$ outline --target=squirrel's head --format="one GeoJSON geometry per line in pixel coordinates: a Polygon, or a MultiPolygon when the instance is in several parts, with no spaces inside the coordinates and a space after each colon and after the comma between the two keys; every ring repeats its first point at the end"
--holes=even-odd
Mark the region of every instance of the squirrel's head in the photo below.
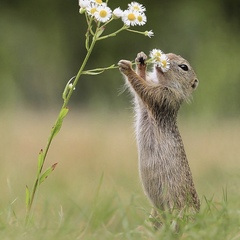
{"type": "Polygon", "coordinates": [[[191,94],[197,87],[199,82],[196,75],[194,71],[190,65],[185,59],[178,55],[176,55],[172,53],[167,53],[169,54],[166,54],[169,60],[170,66],[169,70],[167,72],[163,72],[160,67],[155,67],[155,70],[158,78],[161,83],[172,88],[177,90],[182,96],[184,99],[188,99],[191,95],[191,94]]]}

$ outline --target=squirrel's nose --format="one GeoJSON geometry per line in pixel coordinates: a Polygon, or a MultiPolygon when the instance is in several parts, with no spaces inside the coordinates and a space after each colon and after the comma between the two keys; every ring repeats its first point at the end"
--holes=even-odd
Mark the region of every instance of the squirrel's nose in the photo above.
{"type": "Polygon", "coordinates": [[[192,83],[191,87],[194,89],[196,89],[199,83],[198,79],[194,79],[196,80],[192,81],[192,83]]]}

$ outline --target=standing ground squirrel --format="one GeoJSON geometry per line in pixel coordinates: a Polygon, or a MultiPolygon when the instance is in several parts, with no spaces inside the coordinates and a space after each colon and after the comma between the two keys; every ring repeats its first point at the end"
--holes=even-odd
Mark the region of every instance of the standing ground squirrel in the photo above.
{"type": "Polygon", "coordinates": [[[200,208],[200,202],[194,184],[181,137],[177,125],[177,117],[178,111],[182,103],[190,98],[192,93],[198,87],[198,81],[195,72],[186,60],[181,57],[171,53],[167,54],[170,64],[170,68],[167,72],[163,72],[160,67],[155,66],[152,72],[146,72],[146,64],[147,56],[142,52],[137,55],[136,62],[136,73],[132,68],[132,63],[126,60],[122,60],[118,63],[120,71],[126,78],[126,83],[134,97],[136,120],[136,135],[138,147],[139,163],[139,168],[140,176],[144,190],[154,207],[153,218],[157,218],[158,214],[157,209],[163,212],[177,210],[178,214],[188,209],[193,213],[198,212],[200,208]]]}

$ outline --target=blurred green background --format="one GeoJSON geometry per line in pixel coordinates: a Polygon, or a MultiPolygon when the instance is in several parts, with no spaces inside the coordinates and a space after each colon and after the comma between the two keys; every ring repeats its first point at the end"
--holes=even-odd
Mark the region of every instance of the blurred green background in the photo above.
{"type": "MultiPolygon", "coordinates": [[[[127,32],[121,33],[116,37],[99,42],[95,48],[87,67],[92,68],[106,66],[116,63],[121,59],[133,60],[139,51],[149,52],[152,48],[160,48],[166,53],[173,52],[187,58],[196,71],[201,84],[194,96],[194,107],[184,107],[184,115],[188,115],[212,117],[236,117],[240,115],[240,69],[239,65],[240,41],[240,17],[239,12],[240,2],[232,0],[192,1],[187,0],[179,1],[175,0],[169,1],[141,1],[147,9],[146,14],[148,18],[147,24],[141,27],[134,27],[140,31],[153,30],[156,36],[150,38],[127,32]]],[[[1,83],[0,94],[0,100],[3,108],[13,109],[18,108],[52,108],[61,104],[61,93],[67,81],[76,74],[86,53],[84,45],[86,26],[84,16],[78,13],[78,1],[47,0],[35,1],[2,0],[0,8],[0,70],[0,79],[1,83]]],[[[101,75],[93,77],[83,76],[80,81],[71,102],[82,108],[120,110],[129,106],[129,98],[127,94],[119,95],[123,82],[122,77],[117,70],[111,70],[101,75]]],[[[127,0],[110,1],[109,5],[112,9],[119,6],[123,9],[127,9],[127,0]]],[[[106,31],[119,28],[121,21],[114,21],[106,31]]]]}
{"type": "MultiPolygon", "coordinates": [[[[230,0],[173,1],[140,0],[146,7],[148,20],[145,26],[133,28],[140,31],[153,30],[156,35],[152,38],[123,31],[116,37],[98,42],[88,63],[87,69],[112,65],[122,59],[133,60],[138,52],[143,51],[147,53],[154,48],[159,48],[166,53],[171,52],[181,55],[189,61],[197,73],[200,84],[194,95],[192,105],[184,104],[180,114],[179,125],[196,187],[204,207],[204,197],[221,203],[224,189],[228,191],[229,217],[214,215],[213,221],[207,217],[198,220],[204,233],[202,239],[232,239],[229,234],[239,233],[239,221],[231,222],[234,213],[239,214],[239,194],[240,176],[239,172],[240,140],[239,136],[240,98],[240,69],[239,65],[240,43],[240,1],[230,0]],[[215,223],[216,219],[225,219],[227,228],[215,223]],[[222,235],[220,229],[226,230],[226,234],[222,235]],[[210,233],[217,233],[212,238],[210,233]],[[201,225],[204,220],[206,225],[201,225]]],[[[69,229],[74,229],[72,235],[90,234],[88,239],[111,239],[106,237],[109,232],[116,234],[123,232],[130,233],[148,217],[151,207],[142,190],[138,174],[136,146],[133,127],[133,116],[130,102],[131,98],[127,92],[120,94],[124,83],[123,78],[118,70],[112,70],[97,76],[82,76],[70,101],[70,112],[64,122],[63,128],[52,145],[46,163],[46,167],[58,162],[57,168],[41,187],[35,211],[36,226],[41,226],[37,234],[32,230],[33,239],[43,239],[42,235],[46,233],[45,239],[81,239],[76,237],[64,238],[61,231],[69,233],[69,229]],[[99,206],[93,208],[97,189],[102,172],[104,177],[99,196],[99,206]],[[58,228],[61,238],[46,237],[58,228]],[[90,222],[92,207],[96,213],[90,222]],[[98,237],[92,238],[93,232],[98,237]]],[[[78,1],[48,0],[34,1],[0,0],[0,100],[1,104],[0,125],[0,185],[1,189],[0,208],[0,229],[5,231],[0,232],[0,239],[9,239],[9,234],[16,234],[16,239],[27,239],[24,234],[19,238],[19,227],[25,215],[24,201],[26,184],[31,188],[34,180],[39,150],[45,146],[48,135],[62,103],[62,92],[68,80],[77,73],[86,52],[84,45],[86,25],[84,16],[79,14],[78,1]],[[12,226],[17,226],[14,233],[12,226]]],[[[124,0],[119,1],[109,0],[109,5],[112,9],[119,6],[125,10],[130,1],[124,0]]],[[[105,31],[109,33],[122,26],[120,20],[111,23],[105,31]]]]}

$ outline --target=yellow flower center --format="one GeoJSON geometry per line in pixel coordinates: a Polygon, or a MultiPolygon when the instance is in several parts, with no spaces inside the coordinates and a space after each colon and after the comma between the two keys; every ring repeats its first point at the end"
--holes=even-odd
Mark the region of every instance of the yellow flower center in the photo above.
{"type": "Polygon", "coordinates": [[[140,9],[138,6],[134,6],[133,9],[137,11],[141,10],[140,9]]]}
{"type": "Polygon", "coordinates": [[[102,0],[94,0],[97,2],[95,3],[102,4],[102,0]]]}
{"type": "Polygon", "coordinates": [[[137,19],[138,19],[139,22],[142,22],[143,20],[142,16],[139,15],[137,19]]]}
{"type": "Polygon", "coordinates": [[[99,12],[99,16],[102,18],[105,18],[107,15],[107,11],[106,10],[102,10],[99,12]]]}
{"type": "Polygon", "coordinates": [[[134,21],[136,18],[136,17],[133,13],[129,13],[131,14],[128,14],[128,18],[130,21],[134,21]]]}
{"type": "Polygon", "coordinates": [[[166,60],[162,60],[162,64],[165,69],[167,65],[167,61],[166,60]]]}
{"type": "Polygon", "coordinates": [[[90,12],[92,15],[98,10],[96,8],[92,8],[90,11],[90,12]]]}

